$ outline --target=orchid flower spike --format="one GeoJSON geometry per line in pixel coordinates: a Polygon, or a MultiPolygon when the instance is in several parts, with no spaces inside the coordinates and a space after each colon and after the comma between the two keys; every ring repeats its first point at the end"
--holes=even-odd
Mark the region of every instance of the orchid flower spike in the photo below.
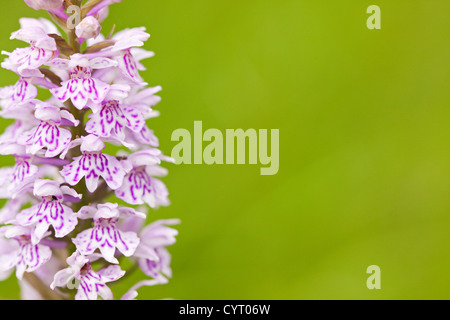
{"type": "Polygon", "coordinates": [[[0,136],[0,155],[8,156],[16,162],[9,167],[0,168],[0,198],[6,200],[0,211],[0,281],[14,274],[20,280],[21,296],[25,299],[72,299],[81,300],[114,299],[113,284],[128,273],[141,269],[143,277],[121,299],[135,299],[140,287],[166,284],[172,276],[171,256],[167,248],[175,244],[178,231],[171,226],[180,223],[177,219],[156,221],[145,227],[149,210],[169,205],[169,191],[161,178],[169,172],[161,165],[174,160],[163,155],[159,148],[159,140],[146,120],[159,116],[156,107],[161,100],[157,93],[163,89],[159,86],[148,87],[139,72],[146,70],[141,61],[154,55],[142,47],[150,36],[143,27],[126,29],[106,36],[101,34],[103,20],[108,16],[109,6],[122,0],[67,1],[63,0],[23,0],[32,9],[48,11],[53,20],[26,18],[20,19],[20,29],[12,33],[11,38],[22,41],[23,47],[2,54],[6,56],[0,66],[16,75],[15,83],[0,89],[0,117],[14,121],[0,136]],[[69,18],[67,10],[70,4],[78,6],[82,15],[80,23],[71,30],[65,23],[69,18]],[[68,33],[62,36],[59,30],[63,30],[68,33]]]}

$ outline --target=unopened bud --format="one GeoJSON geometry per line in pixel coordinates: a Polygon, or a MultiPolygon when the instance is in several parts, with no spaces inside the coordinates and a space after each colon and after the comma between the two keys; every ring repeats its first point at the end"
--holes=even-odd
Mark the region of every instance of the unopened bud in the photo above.
{"type": "Polygon", "coordinates": [[[102,28],[100,24],[96,18],[92,16],[91,16],[84,18],[77,26],[75,31],[78,38],[87,39],[96,38],[100,33],[102,28]]]}

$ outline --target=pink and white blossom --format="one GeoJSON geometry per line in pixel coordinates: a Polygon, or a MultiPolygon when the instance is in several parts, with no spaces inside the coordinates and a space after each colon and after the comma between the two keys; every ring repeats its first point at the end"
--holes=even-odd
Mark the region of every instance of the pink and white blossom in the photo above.
{"type": "Polygon", "coordinates": [[[70,99],[74,106],[80,110],[86,107],[89,102],[96,103],[101,103],[106,96],[111,86],[92,76],[93,70],[117,66],[117,62],[107,58],[98,57],[91,59],[79,54],[75,54],[71,56],[71,60],[59,59],[54,59],[50,66],[58,68],[68,68],[70,72],[70,80],[65,81],[62,83],[60,88],[50,89],[51,93],[61,102],[64,102],[70,99]]]}
{"type": "Polygon", "coordinates": [[[64,193],[81,199],[82,195],[77,194],[74,190],[65,186],[60,187],[60,184],[54,181],[45,179],[37,179],[34,184],[34,195],[41,198],[41,202],[18,213],[16,217],[18,224],[25,226],[33,226],[34,230],[32,237],[33,243],[38,243],[44,236],[51,225],[56,238],[61,238],[73,231],[78,222],[77,217],[71,208],[64,204],[63,205],[64,193]]]}
{"type": "Polygon", "coordinates": [[[107,154],[103,154],[102,151],[105,147],[105,145],[101,139],[94,135],[89,135],[77,140],[71,145],[81,144],[80,148],[82,155],[73,159],[72,163],[65,166],[61,172],[61,174],[70,185],[77,185],[84,176],[87,188],[90,192],[94,192],[97,189],[100,177],[102,177],[108,186],[114,190],[119,188],[122,184],[126,172],[119,160],[115,157],[107,154]]]}
{"type": "Polygon", "coordinates": [[[149,276],[157,279],[163,276],[172,277],[172,271],[170,267],[171,256],[166,247],[173,245],[176,241],[176,236],[178,235],[178,231],[167,226],[174,225],[181,223],[178,219],[174,219],[170,220],[160,220],[153,223],[144,228],[139,235],[141,241],[136,251],[135,256],[139,258],[139,265],[142,271],[149,276]]]}
{"type": "Polygon", "coordinates": [[[69,129],[62,128],[63,120],[72,121],[76,122],[76,120],[61,112],[59,108],[49,104],[44,103],[36,105],[35,118],[40,121],[36,127],[29,131],[22,134],[19,138],[19,143],[24,145],[27,147],[26,151],[32,154],[36,154],[41,150],[45,148],[45,157],[51,158],[57,156],[66,149],[69,143],[71,142],[72,134],[69,129]],[[70,119],[63,119],[64,116],[68,117],[70,119]]]}
{"type": "Polygon", "coordinates": [[[164,157],[160,151],[156,149],[147,149],[135,153],[129,156],[127,160],[123,161],[123,165],[129,168],[128,172],[123,181],[122,185],[115,192],[116,196],[130,204],[136,205],[143,204],[148,204],[151,208],[156,208],[160,206],[166,206],[170,203],[168,197],[169,193],[164,183],[155,177],[166,176],[167,170],[159,166],[162,160],[173,162],[173,159],[164,157]]]}
{"type": "Polygon", "coordinates": [[[1,237],[10,241],[0,243],[0,245],[7,247],[0,250],[2,252],[0,262],[0,272],[4,272],[16,268],[16,275],[18,279],[22,279],[25,272],[33,272],[47,262],[52,257],[52,252],[49,247],[41,244],[36,244],[31,242],[32,229],[20,226],[15,226],[11,225],[0,228],[0,237],[1,237]]]}
{"type": "Polygon", "coordinates": [[[111,290],[107,287],[106,283],[120,279],[125,273],[119,266],[113,265],[99,271],[94,271],[89,258],[75,251],[67,260],[68,268],[61,270],[55,274],[54,279],[50,286],[53,290],[57,287],[70,287],[70,283],[74,284],[77,290],[77,294],[75,295],[75,299],[80,300],[97,300],[99,296],[106,300],[114,299],[111,290]]]}
{"type": "Polygon", "coordinates": [[[26,103],[31,101],[37,97],[38,90],[32,83],[29,79],[25,78],[21,78],[14,86],[10,86],[0,89],[0,105],[2,109],[2,117],[6,117],[6,111],[13,109],[15,109],[11,118],[17,119],[16,110],[26,107],[27,108],[26,113],[32,109],[26,103]]]}
{"type": "Polygon", "coordinates": [[[122,232],[116,225],[121,216],[135,215],[145,219],[145,215],[130,208],[118,208],[118,204],[105,203],[97,206],[97,208],[89,207],[83,207],[79,213],[79,218],[93,218],[94,222],[94,227],[79,233],[73,241],[79,252],[85,255],[89,255],[94,253],[98,249],[106,260],[112,263],[118,263],[118,260],[114,257],[116,249],[127,257],[133,255],[138,245],[140,240],[135,232],[122,232]]]}
{"type": "Polygon", "coordinates": [[[15,32],[11,35],[11,39],[16,39],[21,40],[30,44],[30,46],[25,48],[18,48],[11,53],[3,52],[9,56],[9,63],[17,69],[18,74],[23,75],[44,65],[54,58],[58,56],[58,51],[55,39],[48,35],[51,31],[57,33],[57,29],[49,28],[49,21],[44,19],[40,20],[32,19],[21,19],[21,29],[15,32]]]}

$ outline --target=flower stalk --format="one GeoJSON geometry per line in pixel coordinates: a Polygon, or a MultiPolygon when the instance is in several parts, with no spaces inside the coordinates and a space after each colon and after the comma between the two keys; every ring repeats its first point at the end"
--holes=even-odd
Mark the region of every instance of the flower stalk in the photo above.
{"type": "Polygon", "coordinates": [[[167,283],[172,274],[170,266],[170,255],[166,248],[174,244],[177,231],[170,226],[180,223],[177,219],[156,221],[146,226],[147,208],[156,208],[169,205],[167,188],[159,178],[168,173],[160,164],[174,161],[160,153],[158,140],[146,121],[158,115],[152,108],[161,101],[157,94],[161,87],[148,88],[139,73],[145,69],[140,60],[154,55],[141,48],[149,37],[144,28],[133,28],[114,33],[115,27],[106,37],[100,34],[102,20],[106,18],[110,5],[122,0],[25,0],[26,4],[36,10],[46,10],[56,25],[45,19],[21,18],[21,28],[10,37],[28,43],[28,47],[17,49],[7,55],[2,67],[17,74],[19,81],[14,85],[0,89],[0,117],[16,120],[0,137],[0,154],[15,157],[15,166],[0,169],[0,175],[6,183],[0,186],[0,195],[8,201],[0,212],[0,256],[0,280],[9,277],[14,270],[21,286],[23,299],[114,299],[109,284],[129,276],[132,272],[140,270],[147,278],[134,285],[122,299],[135,299],[139,287],[167,283]],[[80,23],[74,26],[69,23],[69,12],[80,12],[80,23]],[[110,144],[120,147],[118,155],[106,154],[105,149],[110,144]],[[39,99],[39,92],[44,90],[51,92],[51,98],[45,101],[39,99]],[[107,202],[113,196],[129,204],[122,207],[113,202],[107,202]],[[121,267],[125,259],[130,260],[133,266],[124,272],[121,267]],[[61,35],[57,26],[66,34],[61,35]],[[87,48],[81,53],[82,44],[87,48]]]}

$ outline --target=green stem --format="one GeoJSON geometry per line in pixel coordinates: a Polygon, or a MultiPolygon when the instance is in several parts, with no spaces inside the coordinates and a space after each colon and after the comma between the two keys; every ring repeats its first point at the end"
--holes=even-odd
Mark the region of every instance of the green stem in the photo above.
{"type": "Polygon", "coordinates": [[[30,285],[36,289],[43,299],[48,300],[63,300],[63,297],[56,292],[52,290],[51,289],[51,288],[42,282],[42,280],[33,273],[24,273],[24,278],[30,285]]]}
{"type": "Polygon", "coordinates": [[[81,51],[81,46],[78,40],[78,37],[76,36],[75,29],[70,29],[67,35],[69,45],[71,46],[75,53],[80,53],[81,51]]]}

